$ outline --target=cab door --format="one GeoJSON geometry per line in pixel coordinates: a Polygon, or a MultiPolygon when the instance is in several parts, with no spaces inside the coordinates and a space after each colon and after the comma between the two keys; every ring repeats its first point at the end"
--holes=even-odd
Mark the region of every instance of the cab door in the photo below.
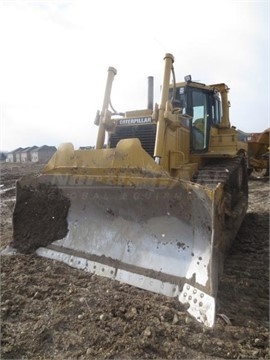
{"type": "Polygon", "coordinates": [[[191,139],[191,152],[203,152],[208,150],[210,130],[210,128],[215,122],[216,113],[215,108],[216,107],[215,103],[214,93],[209,91],[205,91],[199,88],[195,88],[187,87],[186,90],[187,101],[186,108],[187,114],[193,118],[190,123],[191,139]]]}

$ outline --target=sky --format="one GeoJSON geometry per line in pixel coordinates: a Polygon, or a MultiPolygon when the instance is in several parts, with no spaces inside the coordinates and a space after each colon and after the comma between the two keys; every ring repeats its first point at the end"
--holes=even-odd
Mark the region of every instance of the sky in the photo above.
{"type": "Polygon", "coordinates": [[[53,145],[57,147],[62,143],[71,142],[75,148],[95,145],[98,127],[94,124],[95,114],[102,106],[108,67],[112,66],[117,69],[111,96],[113,106],[118,112],[147,108],[147,76],[154,76],[154,101],[158,103],[163,75],[163,60],[165,53],[172,53],[175,59],[174,66],[177,81],[183,81],[185,75],[190,74],[194,80],[209,84],[224,82],[230,87],[229,99],[231,103],[230,114],[230,123],[245,132],[261,132],[269,126],[269,0],[103,0],[16,0],[0,0],[0,149],[10,151],[18,147],[53,145]]]}

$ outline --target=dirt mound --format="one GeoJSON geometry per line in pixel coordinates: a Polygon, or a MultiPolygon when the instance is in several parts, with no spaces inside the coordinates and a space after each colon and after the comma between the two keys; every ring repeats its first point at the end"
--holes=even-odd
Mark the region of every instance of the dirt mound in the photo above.
{"type": "MultiPolygon", "coordinates": [[[[250,188],[249,210],[238,234],[224,267],[224,273],[220,282],[218,297],[217,321],[213,329],[204,328],[189,316],[177,300],[154,294],[114,281],[88,274],[54,261],[32,255],[1,256],[1,359],[8,359],[172,359],[269,359],[269,204],[269,182],[251,180],[249,184],[250,188]]],[[[10,243],[12,231],[11,217],[14,201],[14,193],[1,198],[1,248],[10,243]]],[[[16,172],[6,171],[2,189],[14,186],[16,179],[25,173],[23,167],[16,172]]],[[[38,168],[30,169],[26,171],[39,172],[38,168]]]]}

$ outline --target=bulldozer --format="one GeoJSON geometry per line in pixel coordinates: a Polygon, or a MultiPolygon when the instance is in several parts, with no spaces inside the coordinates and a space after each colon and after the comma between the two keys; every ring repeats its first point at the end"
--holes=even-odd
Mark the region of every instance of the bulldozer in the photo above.
{"type": "Polygon", "coordinates": [[[257,136],[252,136],[252,133],[248,138],[248,173],[250,177],[257,178],[263,178],[269,176],[269,154],[270,146],[269,144],[270,128],[269,128],[260,133],[255,135],[257,136]]]}
{"type": "Polygon", "coordinates": [[[38,255],[63,262],[73,267],[101,276],[169,297],[175,297],[196,320],[208,327],[214,327],[216,315],[216,300],[219,279],[222,273],[224,259],[241,225],[248,206],[248,186],[246,157],[248,144],[238,141],[236,129],[230,124],[229,113],[228,86],[223,83],[207,85],[192,80],[190,75],[186,76],[183,82],[176,82],[174,68],[174,55],[167,53],[164,58],[164,71],[159,104],[153,104],[153,78],[149,76],[148,103],[145,109],[128,111],[120,113],[113,108],[111,100],[112,84],[117,71],[109,66],[102,108],[97,114],[95,124],[99,127],[94,149],[75,149],[72,143],[62,144],[44,167],[40,175],[22,177],[16,184],[16,201],[13,214],[13,247],[24,254],[35,251],[38,255]]]}

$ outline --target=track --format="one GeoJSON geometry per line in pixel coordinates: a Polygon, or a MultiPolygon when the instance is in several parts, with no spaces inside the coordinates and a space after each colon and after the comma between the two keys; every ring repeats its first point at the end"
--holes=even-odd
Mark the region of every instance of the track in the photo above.
{"type": "Polygon", "coordinates": [[[194,176],[192,180],[197,183],[213,188],[215,188],[218,183],[224,184],[225,195],[228,199],[227,203],[228,209],[225,210],[228,214],[243,198],[248,196],[248,177],[246,169],[246,162],[245,158],[241,155],[234,158],[228,158],[221,161],[220,159],[216,160],[212,160],[210,163],[200,169],[194,176]]]}

